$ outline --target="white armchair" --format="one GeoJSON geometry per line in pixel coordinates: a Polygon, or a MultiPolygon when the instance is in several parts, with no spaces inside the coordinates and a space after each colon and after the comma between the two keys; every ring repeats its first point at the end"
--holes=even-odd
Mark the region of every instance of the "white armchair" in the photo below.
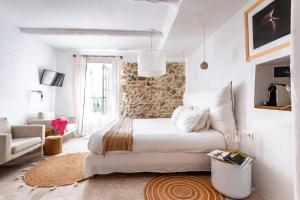
{"type": "Polygon", "coordinates": [[[42,125],[22,125],[10,126],[6,118],[0,118],[0,164],[2,164],[19,157],[38,148],[41,148],[41,153],[43,152],[42,148],[45,140],[45,127],[42,125]]]}

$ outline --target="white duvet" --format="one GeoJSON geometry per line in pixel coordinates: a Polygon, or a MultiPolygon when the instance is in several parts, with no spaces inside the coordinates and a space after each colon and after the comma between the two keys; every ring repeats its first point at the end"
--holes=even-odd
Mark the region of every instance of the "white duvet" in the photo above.
{"type": "MultiPolygon", "coordinates": [[[[162,118],[158,119],[135,119],[133,122],[133,152],[125,151],[119,151],[113,153],[149,153],[153,152],[158,153],[178,152],[195,153],[193,152],[205,153],[220,148],[225,148],[225,143],[224,136],[219,132],[211,129],[206,131],[187,133],[182,132],[175,124],[173,124],[169,118],[162,118]]],[[[91,135],[88,145],[90,151],[97,154],[101,154],[101,144],[102,138],[105,133],[110,127],[107,127],[91,135]]]]}

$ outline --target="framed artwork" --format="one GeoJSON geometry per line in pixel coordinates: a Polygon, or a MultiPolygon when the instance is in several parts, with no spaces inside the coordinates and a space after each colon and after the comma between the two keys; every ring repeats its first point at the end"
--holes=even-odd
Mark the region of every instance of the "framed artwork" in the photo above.
{"type": "Polygon", "coordinates": [[[254,4],[246,10],[244,14],[245,26],[246,59],[248,63],[253,59],[264,56],[288,47],[290,46],[291,24],[291,0],[257,0],[254,4]]]}

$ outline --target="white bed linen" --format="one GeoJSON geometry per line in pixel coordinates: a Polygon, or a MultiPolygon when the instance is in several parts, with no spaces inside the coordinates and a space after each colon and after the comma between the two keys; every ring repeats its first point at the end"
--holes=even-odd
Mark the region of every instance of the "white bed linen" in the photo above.
{"type": "Polygon", "coordinates": [[[90,153],[85,160],[84,169],[84,174],[86,178],[96,174],[107,174],[116,172],[125,173],[152,172],[164,173],[181,172],[204,171],[210,171],[210,158],[204,153],[135,153],[121,154],[114,152],[108,152],[106,156],[98,154],[90,153]]]}
{"type": "MultiPolygon", "coordinates": [[[[225,143],[224,136],[219,132],[211,129],[206,131],[187,133],[182,132],[177,126],[173,124],[169,118],[162,118],[158,119],[135,119],[133,122],[133,151],[129,153],[176,153],[174,152],[187,153],[196,152],[201,153],[205,153],[209,152],[218,148],[225,148],[225,143]]],[[[90,151],[96,154],[101,154],[101,144],[102,138],[106,131],[109,127],[93,134],[90,138],[89,142],[88,147],[90,151]]],[[[114,153],[128,153],[128,151],[114,151],[114,153]]]]}

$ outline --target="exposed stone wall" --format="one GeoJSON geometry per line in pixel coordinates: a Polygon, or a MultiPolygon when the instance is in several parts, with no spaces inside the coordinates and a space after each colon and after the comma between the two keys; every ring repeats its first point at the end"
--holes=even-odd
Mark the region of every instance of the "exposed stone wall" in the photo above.
{"type": "Polygon", "coordinates": [[[174,109],[180,105],[182,105],[183,98],[183,94],[185,89],[185,68],[184,63],[171,62],[173,63],[167,63],[167,73],[160,77],[148,78],[142,77],[138,77],[137,72],[137,63],[123,63],[121,67],[121,115],[123,116],[137,118],[159,118],[170,117],[174,109]]]}

